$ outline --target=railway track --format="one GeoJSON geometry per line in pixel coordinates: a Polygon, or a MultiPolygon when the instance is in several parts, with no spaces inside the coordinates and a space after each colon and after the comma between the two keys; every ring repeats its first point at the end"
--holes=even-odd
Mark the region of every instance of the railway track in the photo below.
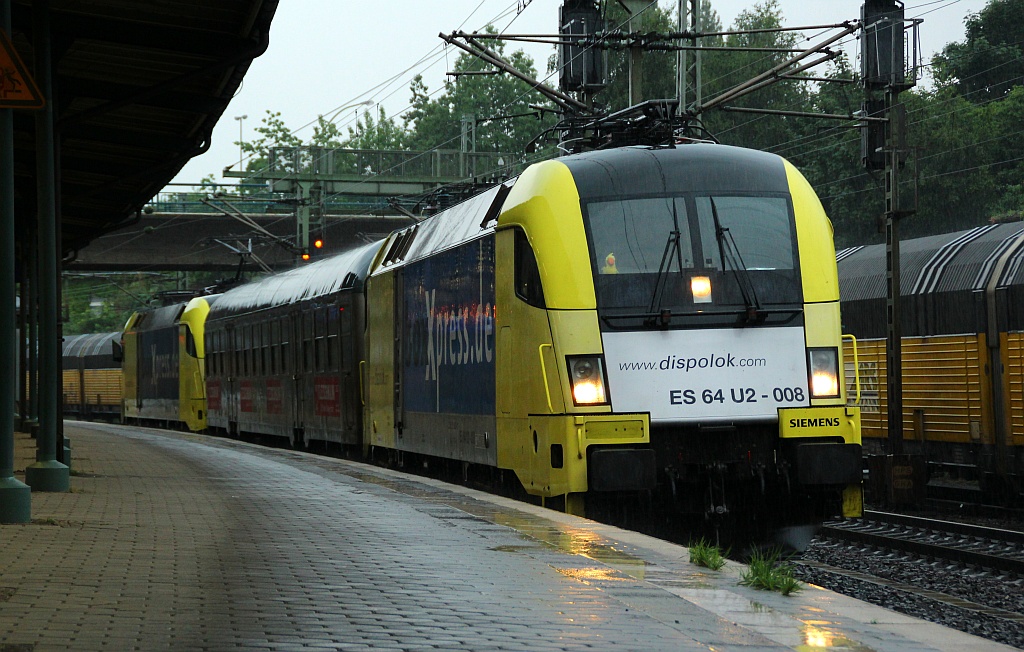
{"type": "Polygon", "coordinates": [[[862,519],[827,524],[822,529],[822,536],[854,543],[863,544],[911,554],[1024,577],[1024,532],[883,512],[866,511],[862,519]]]}
{"type": "Polygon", "coordinates": [[[793,562],[800,579],[853,597],[1017,647],[1024,647],[1024,532],[890,513],[866,511],[863,518],[824,526],[802,558],[793,562]]]}

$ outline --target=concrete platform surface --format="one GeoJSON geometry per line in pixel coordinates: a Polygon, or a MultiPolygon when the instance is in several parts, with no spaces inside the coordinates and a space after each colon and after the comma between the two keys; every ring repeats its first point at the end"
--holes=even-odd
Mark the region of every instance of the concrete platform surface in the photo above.
{"type": "MultiPolygon", "coordinates": [[[[32,523],[0,527],[0,652],[59,650],[658,650],[751,651],[785,649],[971,651],[1012,649],[808,586],[789,598],[740,586],[737,563],[715,573],[689,564],[687,549],[627,531],[467,489],[352,462],[196,435],[107,425],[67,423],[73,454],[71,492],[32,494],[32,523]]],[[[17,446],[23,458],[32,452],[21,434],[17,446]]]]}

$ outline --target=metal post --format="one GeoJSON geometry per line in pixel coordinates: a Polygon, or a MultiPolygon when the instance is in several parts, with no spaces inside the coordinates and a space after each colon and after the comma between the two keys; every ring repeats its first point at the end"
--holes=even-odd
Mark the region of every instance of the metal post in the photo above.
{"type": "Polygon", "coordinates": [[[27,341],[28,363],[27,367],[28,375],[28,413],[27,426],[34,435],[38,426],[39,402],[39,361],[38,332],[39,316],[38,312],[39,302],[39,288],[38,237],[36,229],[30,227],[26,245],[27,254],[26,279],[29,285],[28,294],[28,336],[27,341]]]}
{"type": "Polygon", "coordinates": [[[906,123],[901,119],[903,106],[898,103],[899,90],[891,87],[886,92],[886,113],[889,119],[886,131],[886,150],[887,162],[885,174],[886,230],[887,330],[886,354],[887,360],[888,452],[892,455],[901,455],[903,451],[903,428],[901,318],[900,314],[901,288],[900,244],[898,223],[901,216],[900,185],[899,176],[902,138],[906,123]]]}
{"type": "Polygon", "coordinates": [[[313,184],[312,182],[300,181],[295,183],[295,190],[297,198],[296,216],[297,220],[297,227],[296,240],[303,256],[307,256],[310,252],[309,248],[310,214],[310,208],[309,204],[310,194],[310,190],[313,184]]]}
{"type": "Polygon", "coordinates": [[[57,420],[61,417],[60,392],[60,356],[58,319],[59,313],[57,280],[58,276],[57,231],[55,168],[55,143],[52,93],[51,40],[49,0],[38,0],[33,5],[33,41],[35,46],[36,80],[46,102],[45,108],[36,117],[37,193],[37,213],[39,233],[39,248],[40,339],[39,343],[40,373],[39,433],[37,439],[37,462],[26,468],[26,483],[36,491],[66,492],[69,488],[70,468],[57,460],[57,420]]]}
{"type": "Polygon", "coordinates": [[[17,380],[18,388],[19,414],[20,428],[24,428],[28,418],[29,404],[28,385],[27,381],[28,357],[27,339],[28,335],[28,306],[30,299],[28,279],[29,275],[27,263],[27,249],[23,244],[21,248],[19,260],[20,265],[21,279],[19,286],[20,295],[18,321],[19,329],[18,336],[18,376],[17,380]]]}
{"type": "MultiPolygon", "coordinates": [[[[698,111],[702,103],[701,54],[699,50],[692,50],[692,62],[690,62],[690,52],[684,49],[677,52],[677,94],[680,112],[685,112],[692,107],[698,111]]],[[[699,33],[701,29],[700,14],[701,4],[700,0],[678,0],[678,19],[680,32],[689,31],[694,34],[699,33]]],[[[700,40],[696,36],[688,39],[681,39],[685,44],[695,48],[700,45],[700,40]]]]}
{"type": "Polygon", "coordinates": [[[239,124],[239,172],[244,171],[242,166],[243,164],[243,121],[249,117],[245,114],[240,116],[234,116],[234,118],[239,124]]]}
{"type": "MultiPolygon", "coordinates": [[[[629,49],[628,72],[628,85],[629,105],[633,106],[643,102],[642,83],[642,69],[643,51],[642,47],[632,45],[629,49]]],[[[628,29],[631,33],[638,30],[641,24],[640,20],[630,17],[628,25],[628,29]]]]}
{"type": "MultiPolygon", "coordinates": [[[[29,486],[14,478],[14,408],[16,397],[17,350],[16,340],[14,173],[13,140],[13,110],[0,108],[0,365],[7,377],[0,384],[0,523],[26,523],[31,517],[29,486]]],[[[11,0],[0,0],[0,27],[6,34],[11,34],[11,0]]]]}

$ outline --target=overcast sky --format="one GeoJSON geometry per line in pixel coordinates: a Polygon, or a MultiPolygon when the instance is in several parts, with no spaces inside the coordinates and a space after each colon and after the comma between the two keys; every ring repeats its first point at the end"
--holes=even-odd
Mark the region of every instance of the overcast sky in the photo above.
{"type": "MultiPolygon", "coordinates": [[[[505,33],[555,33],[560,0],[384,0],[360,3],[353,0],[284,0],[279,6],[272,24],[268,51],[252,63],[238,92],[215,129],[210,151],[191,160],[173,181],[197,185],[202,177],[213,173],[217,181],[224,181],[220,171],[228,165],[238,166],[240,127],[243,140],[251,140],[266,111],[280,112],[286,125],[303,140],[309,139],[318,115],[330,116],[341,108],[368,101],[385,109],[388,115],[398,115],[408,107],[410,80],[421,73],[430,91],[439,90],[459,51],[445,46],[437,33],[457,30],[474,31],[490,23],[505,33]]],[[[946,44],[963,39],[965,16],[984,7],[987,0],[906,0],[907,17],[922,17],[921,39],[925,62],[946,44]]],[[[861,0],[779,0],[786,27],[821,25],[859,18],[861,0]]],[[[749,0],[710,0],[724,27],[731,26],[739,13],[755,4],[749,0]]],[[[549,46],[524,47],[534,58],[537,69],[543,73],[549,46]]],[[[352,124],[357,108],[341,109],[336,122],[340,125],[352,124]]],[[[676,7],[676,0],[661,0],[662,6],[676,7]]]]}

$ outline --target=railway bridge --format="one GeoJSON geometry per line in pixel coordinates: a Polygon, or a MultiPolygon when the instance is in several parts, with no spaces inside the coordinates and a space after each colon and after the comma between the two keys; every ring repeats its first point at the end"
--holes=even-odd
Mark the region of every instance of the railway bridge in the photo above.
{"type": "Polygon", "coordinates": [[[226,167],[222,174],[233,182],[229,185],[210,184],[183,191],[157,194],[131,221],[71,252],[67,271],[202,271],[283,269],[298,263],[304,251],[314,258],[335,253],[379,238],[472,193],[480,186],[519,172],[521,167],[517,156],[506,153],[455,150],[411,151],[369,150],[304,146],[271,148],[266,159],[253,162],[243,172],[226,167]],[[321,251],[312,246],[315,239],[323,242],[321,251]]]}

